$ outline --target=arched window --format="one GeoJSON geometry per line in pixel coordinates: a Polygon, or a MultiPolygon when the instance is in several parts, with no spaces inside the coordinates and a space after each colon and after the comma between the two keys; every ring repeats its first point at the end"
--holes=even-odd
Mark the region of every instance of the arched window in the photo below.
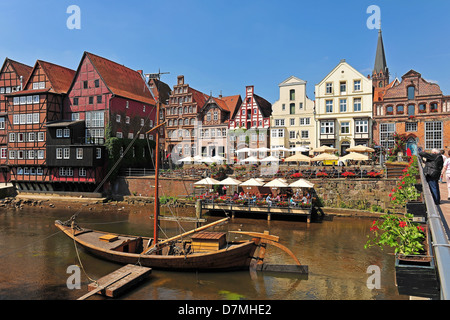
{"type": "Polygon", "coordinates": [[[397,105],[396,110],[397,108],[396,112],[397,110],[397,114],[404,114],[404,106],[402,105],[397,105]]]}
{"type": "Polygon", "coordinates": [[[186,118],[184,121],[185,126],[186,125],[189,125],[189,119],[186,118]]]}
{"type": "Polygon", "coordinates": [[[173,125],[173,121],[171,120],[169,120],[168,125],[171,126],[173,125]]]}
{"type": "Polygon", "coordinates": [[[393,115],[393,106],[387,106],[386,109],[386,115],[393,115]]]}
{"type": "Polygon", "coordinates": [[[192,124],[190,125],[195,125],[195,118],[191,118],[190,123],[192,124]]]}
{"type": "Polygon", "coordinates": [[[414,104],[410,104],[409,106],[408,104],[408,116],[411,116],[415,115],[415,106],[414,104]]]}
{"type": "Polygon", "coordinates": [[[407,92],[408,100],[413,100],[415,97],[415,88],[414,86],[411,86],[407,87],[407,92]]]}
{"type": "Polygon", "coordinates": [[[419,103],[419,113],[426,113],[426,105],[425,103],[421,103],[420,105],[419,103]]]}
{"type": "Polygon", "coordinates": [[[434,102],[430,104],[430,112],[438,112],[438,104],[434,102]]]}
{"type": "Polygon", "coordinates": [[[295,89],[291,89],[290,92],[290,98],[291,102],[293,100],[295,100],[295,89]]]}
{"type": "Polygon", "coordinates": [[[189,113],[192,113],[193,111],[193,110],[192,106],[189,106],[189,113]]]}
{"type": "Polygon", "coordinates": [[[187,107],[184,107],[184,113],[187,113],[188,109],[187,107]]]}

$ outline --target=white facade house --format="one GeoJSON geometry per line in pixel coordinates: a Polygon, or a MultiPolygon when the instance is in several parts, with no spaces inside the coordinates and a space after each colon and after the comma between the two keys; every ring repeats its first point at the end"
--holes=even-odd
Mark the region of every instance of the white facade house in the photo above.
{"type": "Polygon", "coordinates": [[[315,147],[316,133],[314,115],[314,101],[308,98],[306,92],[306,86],[307,82],[294,76],[291,76],[287,79],[279,84],[279,100],[274,103],[272,107],[272,112],[270,130],[270,146],[272,150],[279,147],[284,147],[288,149],[300,146],[307,147],[315,147]]]}
{"type": "Polygon", "coordinates": [[[372,140],[372,92],[373,90],[372,81],[355,69],[344,60],[341,60],[339,64],[320,82],[315,87],[315,103],[317,124],[317,147],[324,145],[335,147],[341,155],[346,154],[345,150],[349,147],[360,145],[364,145],[368,146],[372,140]]]}

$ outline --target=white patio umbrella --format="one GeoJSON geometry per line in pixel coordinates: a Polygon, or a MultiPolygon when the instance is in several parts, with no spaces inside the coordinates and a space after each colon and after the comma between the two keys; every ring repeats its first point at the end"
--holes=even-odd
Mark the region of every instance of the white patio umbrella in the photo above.
{"type": "Polygon", "coordinates": [[[273,156],[269,156],[269,157],[264,158],[258,161],[263,162],[278,162],[281,160],[278,158],[273,156]]]}
{"type": "Polygon", "coordinates": [[[194,161],[197,162],[201,162],[201,161],[203,157],[199,155],[197,155],[193,157],[194,161]]]}
{"type": "Polygon", "coordinates": [[[202,158],[201,162],[206,163],[212,163],[215,161],[210,157],[205,157],[203,158],[202,158]]]}
{"type": "Polygon", "coordinates": [[[265,152],[270,151],[270,149],[266,147],[261,147],[254,150],[260,152],[265,152]]]}
{"type": "Polygon", "coordinates": [[[210,177],[203,179],[193,184],[196,185],[218,185],[219,183],[219,181],[212,178],[208,178],[210,177]]]}
{"type": "Polygon", "coordinates": [[[351,152],[360,152],[364,153],[367,152],[372,152],[376,151],[372,148],[366,146],[358,145],[358,146],[347,148],[346,151],[351,152]]]}
{"type": "Polygon", "coordinates": [[[284,147],[278,147],[271,149],[271,151],[290,151],[290,150],[284,147]]]}
{"type": "Polygon", "coordinates": [[[365,161],[369,160],[369,157],[366,155],[359,153],[354,152],[350,152],[350,153],[344,156],[339,158],[340,161],[352,160],[361,161],[365,161]]]}
{"type": "Polygon", "coordinates": [[[310,162],[311,160],[311,158],[300,153],[298,154],[296,154],[285,159],[285,162],[310,162]]]}
{"type": "Polygon", "coordinates": [[[255,186],[257,187],[264,186],[265,183],[264,182],[253,178],[241,183],[240,186],[241,187],[246,186],[248,187],[255,186]]]}
{"type": "Polygon", "coordinates": [[[253,156],[240,160],[241,163],[247,162],[251,163],[255,163],[259,161],[256,157],[253,156]]]}
{"type": "Polygon", "coordinates": [[[326,152],[330,153],[332,152],[336,152],[337,150],[338,149],[326,146],[322,146],[320,147],[319,147],[313,150],[315,152],[321,153],[326,152]]]}
{"type": "Polygon", "coordinates": [[[287,180],[281,179],[275,179],[265,184],[264,187],[279,188],[284,188],[289,187],[289,184],[285,181],[287,180]]]}
{"type": "Polygon", "coordinates": [[[193,162],[196,160],[192,157],[187,157],[183,158],[177,161],[180,162],[184,162],[182,163],[187,162],[193,162]]]}
{"type": "Polygon", "coordinates": [[[310,150],[304,147],[298,146],[290,149],[289,150],[289,151],[294,152],[298,151],[301,152],[306,152],[310,150]]]}
{"type": "Polygon", "coordinates": [[[213,157],[212,156],[212,160],[214,160],[216,162],[222,162],[227,160],[227,159],[221,156],[217,155],[213,157]]]}
{"type": "Polygon", "coordinates": [[[236,179],[229,177],[219,182],[218,185],[237,186],[243,183],[242,182],[236,179]]]}
{"type": "Polygon", "coordinates": [[[246,148],[239,149],[234,152],[238,153],[247,152],[253,151],[253,149],[251,149],[246,147],[246,148]]]}
{"type": "Polygon", "coordinates": [[[318,155],[311,159],[311,161],[325,161],[329,160],[333,161],[335,160],[339,160],[339,157],[335,155],[328,153],[322,153],[318,155]]]}
{"type": "Polygon", "coordinates": [[[314,186],[314,184],[304,179],[300,179],[296,181],[290,184],[289,183],[289,187],[298,188],[313,188],[314,186]]]}

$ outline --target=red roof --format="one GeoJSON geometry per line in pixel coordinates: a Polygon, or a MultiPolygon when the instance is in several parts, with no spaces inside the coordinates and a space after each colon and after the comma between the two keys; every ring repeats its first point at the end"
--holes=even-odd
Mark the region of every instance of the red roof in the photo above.
{"type": "Polygon", "coordinates": [[[76,71],[55,64],[40,60],[36,62],[39,63],[42,68],[47,76],[50,83],[54,92],[59,93],[67,93],[70,87],[76,72],[76,71]]]}
{"type": "Polygon", "coordinates": [[[28,78],[30,74],[33,69],[32,67],[16,61],[6,58],[14,69],[19,77],[22,76],[24,81],[28,78]]]}
{"type": "Polygon", "coordinates": [[[140,73],[117,63],[91,53],[85,52],[85,54],[90,60],[105,83],[111,92],[116,95],[122,97],[152,105],[156,104],[155,100],[145,81],[140,73]]]}

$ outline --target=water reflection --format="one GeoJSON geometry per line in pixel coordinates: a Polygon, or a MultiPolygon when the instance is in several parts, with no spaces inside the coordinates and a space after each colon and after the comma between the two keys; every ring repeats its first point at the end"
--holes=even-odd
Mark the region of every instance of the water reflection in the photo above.
{"type": "MultiPolygon", "coordinates": [[[[267,229],[272,234],[280,236],[280,242],[289,248],[299,259],[301,263],[309,266],[309,274],[306,278],[292,275],[243,271],[222,273],[183,273],[154,270],[149,280],[120,298],[124,299],[147,300],[199,299],[208,300],[236,299],[269,300],[387,299],[405,299],[409,297],[398,295],[394,282],[394,257],[376,248],[363,249],[371,220],[352,218],[336,219],[308,225],[304,222],[237,218],[220,229],[224,231],[238,230],[262,232],[267,229]],[[365,284],[369,275],[365,272],[370,265],[378,265],[381,270],[381,290],[369,290],[365,284]]],[[[82,290],[68,290],[66,285],[68,265],[78,264],[74,243],[53,226],[54,219],[66,220],[74,213],[69,210],[26,208],[20,211],[6,210],[0,212],[0,299],[75,299],[85,294],[89,280],[82,274],[82,290]]],[[[151,207],[128,207],[121,210],[104,206],[80,212],[78,222],[92,228],[127,234],[152,235],[152,222],[147,212],[152,212],[151,207]]],[[[78,251],[85,270],[90,278],[97,279],[121,267],[94,257],[82,251],[78,251]]],[[[278,264],[287,263],[292,264],[293,260],[279,249],[268,246],[265,262],[278,264]]],[[[192,223],[179,224],[165,221],[161,223],[167,235],[171,236],[192,228],[192,223]]],[[[175,214],[193,215],[186,209],[179,209],[175,214]]],[[[105,299],[98,295],[89,299],[105,299]]],[[[241,235],[227,235],[231,237],[246,237],[241,235]]]]}

